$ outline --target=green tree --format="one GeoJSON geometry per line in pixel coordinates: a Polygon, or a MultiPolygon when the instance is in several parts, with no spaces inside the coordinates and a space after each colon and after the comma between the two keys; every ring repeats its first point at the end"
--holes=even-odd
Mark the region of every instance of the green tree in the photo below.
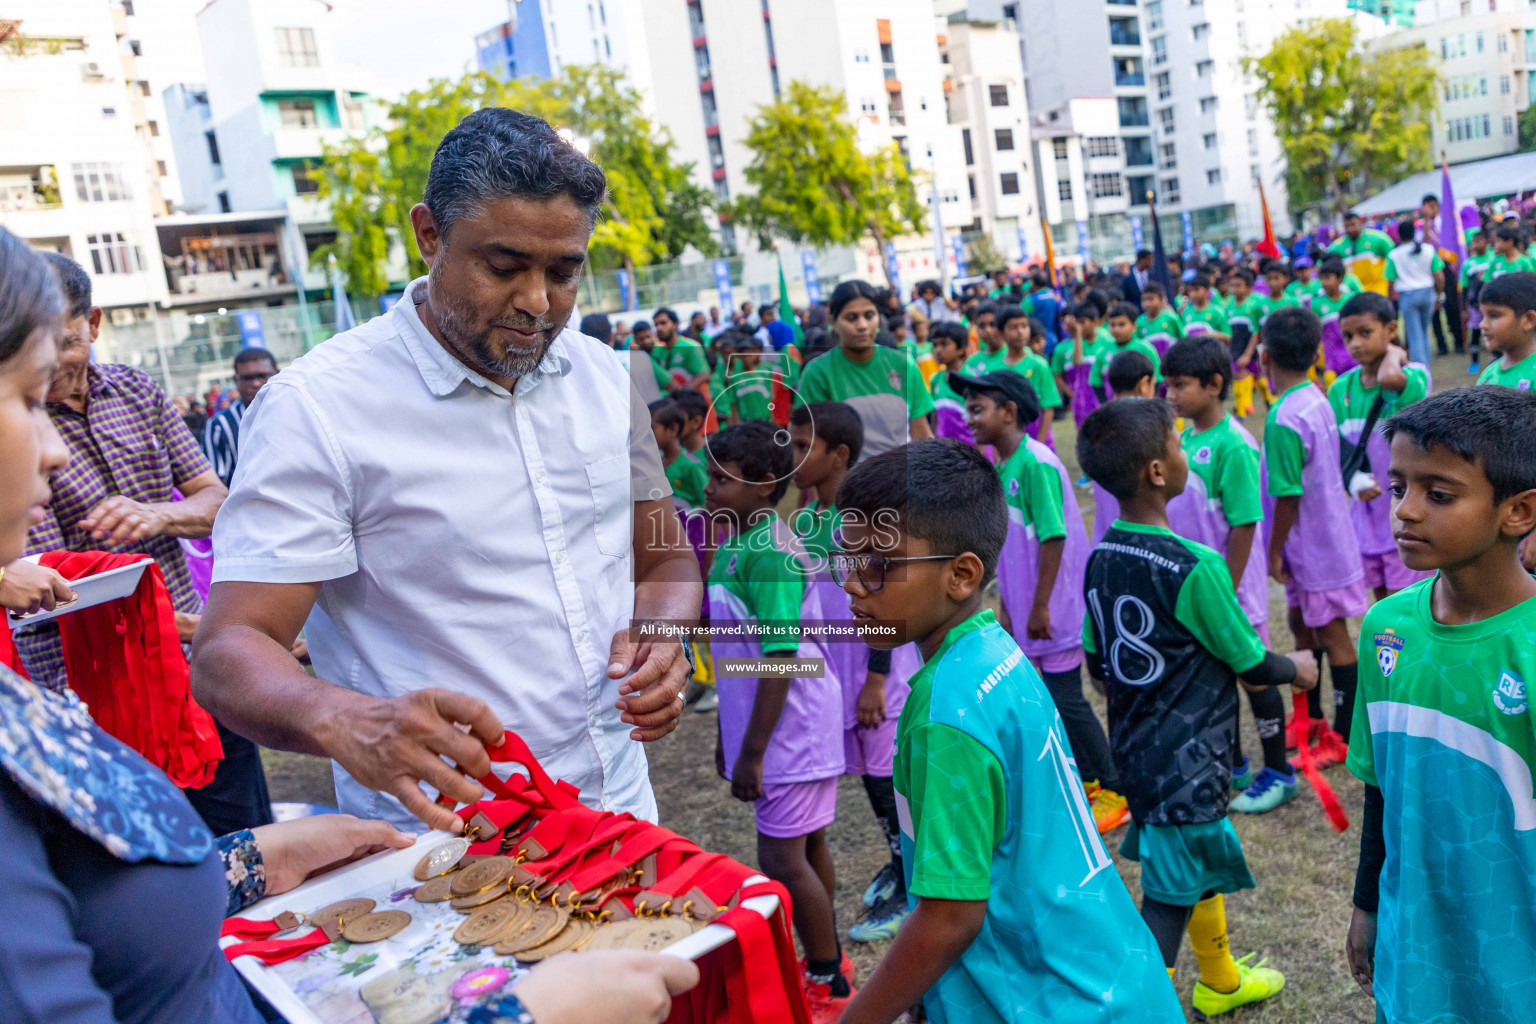
{"type": "Polygon", "coordinates": [[[968,245],[968,268],[971,274],[983,274],[1007,267],[1009,263],[1008,259],[1000,252],[990,234],[983,234],[968,245]]]}
{"type": "Polygon", "coordinates": [[[1536,150],[1536,104],[1534,104],[1518,115],[1518,152],[1526,152],[1536,150]]]}
{"type": "Polygon", "coordinates": [[[691,182],[692,165],[673,161],[671,136],[646,116],[638,93],[612,68],[576,64],[550,80],[508,82],[478,71],[457,80],[436,79],[423,89],[410,91],[390,106],[386,128],[346,140],[340,147],[327,149],[319,172],[320,197],[330,202],[338,240],[315,255],[322,261],[334,250],[350,289],[359,294],[380,294],[388,288],[384,266],[391,243],[405,241],[412,277],[426,272],[415,245],[408,212],[423,196],[431,159],[441,138],[467,115],[486,106],[506,106],[539,116],[589,142],[591,156],[605,170],[610,188],[589,246],[596,266],[633,268],[678,258],[689,244],[710,256],[719,250],[704,214],[712,207],[713,194],[691,182]]]}
{"type": "Polygon", "coordinates": [[[767,246],[776,238],[817,247],[853,244],[868,235],[881,253],[888,238],[922,229],[928,213],[918,199],[913,177],[895,144],[866,153],[862,151],[842,93],[794,80],[781,100],[758,109],[744,142],[754,155],[743,175],[754,191],[733,203],[728,215],[767,246]]]}
{"type": "Polygon", "coordinates": [[[1432,123],[1438,107],[1440,80],[1432,56],[1424,46],[1366,50],[1352,21],[1329,18],[1286,30],[1263,57],[1244,59],[1244,68],[1258,82],[1258,97],[1268,110],[1287,161],[1286,182],[1293,211],[1321,207],[1340,215],[1357,199],[1408,174],[1429,168],[1432,160],[1432,123]]]}

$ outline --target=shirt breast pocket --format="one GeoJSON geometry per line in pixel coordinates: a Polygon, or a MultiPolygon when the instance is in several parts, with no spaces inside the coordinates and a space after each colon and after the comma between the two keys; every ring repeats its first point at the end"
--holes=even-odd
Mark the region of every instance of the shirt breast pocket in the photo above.
{"type": "Polygon", "coordinates": [[[628,554],[632,544],[632,512],[629,455],[626,453],[589,464],[586,468],[594,509],[595,522],[594,529],[597,547],[604,554],[620,558],[628,554]]]}

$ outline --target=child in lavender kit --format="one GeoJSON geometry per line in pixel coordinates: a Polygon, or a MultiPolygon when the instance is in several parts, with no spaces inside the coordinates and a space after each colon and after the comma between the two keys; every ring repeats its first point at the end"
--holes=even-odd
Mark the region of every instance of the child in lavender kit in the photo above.
{"type": "MultiPolygon", "coordinates": [[[[834,679],[765,674],[756,679],[723,675],[716,682],[719,696],[717,771],[730,782],[732,797],[755,804],[759,866],[765,875],[785,885],[793,900],[793,922],[806,955],[805,992],[814,1020],[835,1020],[852,995],[851,969],[846,974],[833,911],[834,870],[825,830],[836,817],[837,782],[844,769],[841,695],[834,679]]],[[[825,643],[799,638],[798,622],[817,617],[814,596],[807,600],[809,568],[801,543],[773,510],[786,491],[794,467],[790,444],[770,421],[751,421],[714,433],[707,442],[709,481],[705,489],[706,506],[714,520],[727,524],[731,534],[716,550],[708,585],[715,664],[734,657],[759,662],[796,657],[826,657],[825,643]],[[780,633],[762,636],[761,627],[770,622],[780,633]]]]}
{"type": "Polygon", "coordinates": [[[1070,481],[1058,457],[1023,429],[1040,413],[1039,400],[1029,383],[1016,374],[997,372],[974,378],[957,378],[952,385],[965,395],[971,429],[979,443],[995,447],[1009,515],[1008,535],[997,567],[1002,609],[999,620],[1042,676],[1062,718],[1101,833],[1121,825],[1127,816],[1104,730],[1083,696],[1081,627],[1085,609],[1082,581],[1090,546],[1070,481]]]}
{"type": "Polygon", "coordinates": [[[969,443],[975,442],[966,423],[963,398],[948,385],[950,372],[962,371],[966,364],[969,341],[967,329],[958,322],[945,321],[932,325],[930,333],[933,358],[943,367],[929,382],[934,405],[934,432],[937,437],[954,438],[969,443]]]}
{"type": "MultiPolygon", "coordinates": [[[[1117,353],[1110,362],[1104,377],[1112,400],[1116,400],[1134,397],[1143,398],[1155,397],[1154,368],[1147,356],[1137,350],[1117,353]]],[[[1119,504],[1113,495],[1096,482],[1091,482],[1095,505],[1092,538],[1092,543],[1095,547],[1119,515],[1119,504]]]]}
{"type": "Polygon", "coordinates": [[[1333,728],[1323,719],[1320,701],[1308,696],[1308,722],[1294,722],[1299,742],[1307,742],[1320,768],[1343,762],[1352,718],[1357,675],[1357,652],[1346,619],[1363,614],[1369,604],[1355,531],[1339,528],[1349,518],[1349,498],[1342,483],[1338,424],[1326,397],[1309,379],[1321,347],[1321,322],[1310,310],[1288,305],[1271,313],[1263,327],[1263,366],[1278,399],[1268,412],[1264,434],[1265,479],[1270,535],[1267,547],[1270,575],[1286,587],[1289,620],[1298,648],[1310,648],[1319,659],[1325,651],[1331,668],[1335,708],[1333,728]]]}

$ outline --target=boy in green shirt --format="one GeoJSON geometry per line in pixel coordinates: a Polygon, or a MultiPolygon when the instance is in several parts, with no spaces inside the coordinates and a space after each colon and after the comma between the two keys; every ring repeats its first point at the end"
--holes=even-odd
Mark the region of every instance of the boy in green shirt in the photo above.
{"type": "Polygon", "coordinates": [[[685,452],[694,455],[702,464],[706,461],[703,452],[705,442],[703,431],[707,421],[711,403],[701,392],[691,389],[675,389],[670,394],[671,399],[681,408],[687,420],[679,440],[685,452]]]}
{"type": "Polygon", "coordinates": [[[835,499],[844,519],[841,551],[834,554],[832,569],[848,594],[855,619],[880,647],[915,640],[923,659],[897,726],[895,778],[911,916],[842,1018],[844,1024],[891,1024],[920,999],[932,1024],[994,1024],[1020,1020],[1172,1024],[1184,1020],[1148,929],[1141,922],[1097,832],[1053,702],[1035,669],[982,602],[1006,538],[1009,520],[1002,481],[982,452],[954,440],[917,441],[854,466],[835,499]],[[901,625],[901,638],[874,633],[877,624],[901,625]]]}
{"type": "Polygon", "coordinates": [[[1480,298],[1484,338],[1491,353],[1497,353],[1499,358],[1484,369],[1476,383],[1503,385],[1529,391],[1536,377],[1536,273],[1520,271],[1490,280],[1483,286],[1480,298]]]}
{"type": "MultiPolygon", "coordinates": [[[[710,370],[703,348],[698,341],[679,335],[679,321],[675,310],[664,308],[657,311],[653,319],[656,339],[656,345],[651,354],[653,361],[668,371],[673,386],[698,388],[709,380],[710,370]]],[[[663,387],[664,392],[671,387],[663,387]]]]}
{"type": "Polygon", "coordinates": [[[1184,337],[1182,324],[1178,316],[1168,307],[1166,294],[1162,286],[1156,282],[1150,282],[1142,291],[1142,314],[1136,319],[1136,338],[1152,346],[1157,351],[1159,360],[1172,344],[1184,337]]]}
{"type": "Polygon", "coordinates": [[[1146,355],[1154,369],[1154,384],[1162,380],[1158,366],[1161,357],[1159,352],[1149,343],[1137,337],[1137,311],[1132,304],[1121,302],[1111,308],[1107,316],[1106,325],[1110,338],[1110,344],[1100,346],[1096,354],[1090,374],[1090,384],[1097,390],[1102,389],[1110,361],[1122,351],[1139,351],[1146,355]]]}
{"type": "Polygon", "coordinates": [[[730,357],[725,391],[715,397],[717,416],[724,411],[731,426],[749,420],[772,420],[773,372],[760,364],[764,354],[755,338],[742,334],[736,338],[730,357]]]}
{"type": "Polygon", "coordinates": [[[965,372],[975,375],[988,372],[986,366],[988,361],[999,357],[1003,350],[1004,344],[997,320],[997,313],[1001,307],[995,301],[987,301],[979,304],[972,319],[981,348],[975,355],[970,357],[965,366],[965,372]]]}
{"type": "Polygon", "coordinates": [[[1024,377],[1035,391],[1042,409],[1039,419],[1030,430],[1030,434],[1043,443],[1049,443],[1055,413],[1062,403],[1050,365],[1034,349],[1036,322],[1021,307],[1005,307],[997,312],[997,325],[1004,342],[1004,348],[997,358],[989,360],[982,371],[972,375],[1001,370],[1014,372],[1024,377]]]}
{"type": "Polygon", "coordinates": [[[1254,273],[1246,268],[1239,268],[1230,276],[1230,288],[1234,304],[1228,318],[1231,337],[1229,347],[1232,369],[1232,391],[1235,415],[1242,419],[1255,411],[1253,400],[1256,382],[1264,390],[1266,401],[1272,403],[1257,353],[1261,327],[1271,308],[1270,301],[1263,295],[1253,291],[1254,273]]]}
{"type": "Polygon", "coordinates": [[[1469,336],[1470,363],[1468,372],[1475,375],[1479,370],[1482,333],[1482,317],[1479,305],[1480,295],[1492,257],[1489,252],[1486,231],[1479,230],[1471,233],[1467,239],[1468,254],[1462,265],[1459,282],[1464,298],[1469,336]]]}
{"type": "Polygon", "coordinates": [[[1531,1017],[1531,979],[1536,976],[1536,920],[1529,893],[1536,874],[1536,821],[1529,782],[1536,769],[1536,745],[1527,681],[1536,679],[1536,582],[1520,561],[1519,544],[1536,526],[1536,396],[1505,388],[1462,388],[1429,396],[1387,422],[1396,544],[1405,566],[1437,575],[1377,604],[1367,612],[1360,633],[1360,714],[1354,720],[1346,767],[1366,785],[1359,859],[1346,947],[1352,975],[1376,1004],[1380,1021],[1514,1021],[1531,1017]]]}
{"type": "Polygon", "coordinates": [[[1521,232],[1518,228],[1510,225],[1506,225],[1496,229],[1494,245],[1494,254],[1488,265],[1484,280],[1491,281],[1510,273],[1536,271],[1536,261],[1520,251],[1521,232]]]}
{"type": "Polygon", "coordinates": [[[704,487],[707,481],[707,470],[701,461],[682,447],[681,437],[687,423],[687,414],[672,398],[662,398],[649,404],[653,434],[660,449],[667,479],[672,488],[675,501],[687,509],[701,508],[704,502],[704,487]]]}
{"type": "Polygon", "coordinates": [[[967,424],[963,397],[949,385],[949,373],[954,372],[965,372],[969,334],[961,324],[950,321],[934,325],[931,333],[933,357],[940,363],[940,370],[929,381],[935,416],[934,432],[937,437],[951,437],[973,444],[973,437],[967,424]]]}
{"type": "Polygon", "coordinates": [[[1185,337],[1210,336],[1225,344],[1230,344],[1231,338],[1229,321],[1224,311],[1211,301],[1211,280],[1206,274],[1197,274],[1188,286],[1189,305],[1183,315],[1185,337]]]}

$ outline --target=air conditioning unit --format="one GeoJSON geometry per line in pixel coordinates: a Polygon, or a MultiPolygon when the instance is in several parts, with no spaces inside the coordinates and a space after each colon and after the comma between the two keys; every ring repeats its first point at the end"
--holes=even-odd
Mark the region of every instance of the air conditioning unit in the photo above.
{"type": "Polygon", "coordinates": [[[106,76],[102,70],[98,62],[86,62],[82,64],[82,74],[83,78],[88,80],[105,78],[106,76]]]}

